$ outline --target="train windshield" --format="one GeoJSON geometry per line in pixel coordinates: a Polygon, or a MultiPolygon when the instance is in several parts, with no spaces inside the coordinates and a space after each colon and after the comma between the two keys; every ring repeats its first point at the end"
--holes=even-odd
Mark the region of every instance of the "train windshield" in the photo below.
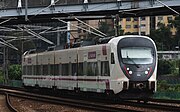
{"type": "Polygon", "coordinates": [[[121,51],[122,59],[123,63],[128,64],[136,64],[134,65],[139,64],[149,64],[153,63],[153,53],[151,48],[143,47],[125,47],[127,48],[122,48],[121,51]]]}

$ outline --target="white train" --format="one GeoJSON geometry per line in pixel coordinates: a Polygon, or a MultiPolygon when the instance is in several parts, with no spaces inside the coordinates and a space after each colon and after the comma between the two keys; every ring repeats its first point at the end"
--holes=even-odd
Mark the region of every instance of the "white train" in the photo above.
{"type": "Polygon", "coordinates": [[[22,62],[23,72],[22,79],[25,86],[33,86],[48,88],[53,88],[67,90],[76,90],[89,92],[108,93],[120,94],[124,91],[129,92],[132,90],[136,90],[152,92],[156,91],[157,60],[157,52],[155,44],[149,37],[136,35],[130,35],[128,36],[121,36],[112,38],[108,43],[104,44],[95,45],[75,48],[58,50],[48,51],[43,52],[39,53],[34,53],[26,52],[22,57],[22,62]]]}

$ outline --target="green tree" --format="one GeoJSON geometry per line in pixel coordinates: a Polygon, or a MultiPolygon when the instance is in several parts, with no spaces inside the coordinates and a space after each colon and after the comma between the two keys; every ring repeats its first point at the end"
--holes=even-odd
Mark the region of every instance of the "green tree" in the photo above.
{"type": "MultiPolygon", "coordinates": [[[[176,29],[176,34],[174,38],[174,45],[177,46],[180,44],[180,16],[176,16],[174,20],[168,21],[170,22],[170,26],[173,27],[177,28],[176,29]]],[[[180,46],[179,45],[179,47],[180,47],[180,46]]]]}
{"type": "Polygon", "coordinates": [[[11,65],[10,67],[9,65],[8,71],[9,79],[12,80],[20,80],[21,78],[21,71],[22,73],[21,69],[21,65],[11,65]]]}
{"type": "Polygon", "coordinates": [[[4,81],[4,77],[3,72],[4,71],[0,70],[0,83],[1,85],[4,81]]]}
{"type": "Polygon", "coordinates": [[[150,36],[155,42],[157,46],[158,50],[170,50],[174,49],[173,40],[172,36],[171,27],[169,26],[164,26],[166,25],[162,23],[158,23],[158,26],[159,28],[155,30],[151,30],[150,36]]]}

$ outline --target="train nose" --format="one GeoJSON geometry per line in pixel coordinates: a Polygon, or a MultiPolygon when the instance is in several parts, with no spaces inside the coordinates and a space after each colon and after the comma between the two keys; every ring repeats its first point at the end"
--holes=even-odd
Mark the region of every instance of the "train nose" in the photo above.
{"type": "Polygon", "coordinates": [[[144,84],[143,83],[140,83],[136,84],[136,87],[140,89],[143,89],[144,88],[144,84]]]}

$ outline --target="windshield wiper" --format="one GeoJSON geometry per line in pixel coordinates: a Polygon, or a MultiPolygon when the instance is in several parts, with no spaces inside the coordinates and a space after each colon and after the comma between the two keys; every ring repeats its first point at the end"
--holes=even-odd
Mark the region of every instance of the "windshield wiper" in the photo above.
{"type": "Polygon", "coordinates": [[[130,59],[128,55],[127,58],[128,59],[132,62],[133,62],[133,63],[138,69],[139,67],[134,61],[131,57],[130,59]]]}

